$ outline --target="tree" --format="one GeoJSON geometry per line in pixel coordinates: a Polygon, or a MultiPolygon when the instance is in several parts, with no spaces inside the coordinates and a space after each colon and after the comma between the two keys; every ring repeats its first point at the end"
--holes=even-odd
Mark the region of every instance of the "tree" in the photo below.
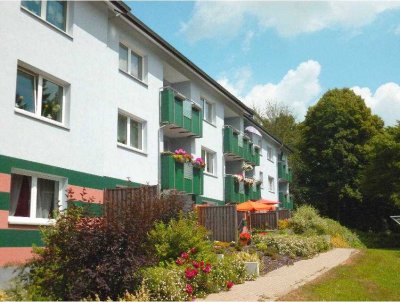
{"type": "Polygon", "coordinates": [[[310,203],[319,209],[321,213],[339,221],[348,226],[355,227],[357,223],[355,218],[362,201],[360,187],[362,172],[367,162],[368,142],[377,134],[382,131],[383,121],[377,116],[371,114],[371,110],[366,106],[364,100],[349,89],[334,89],[325,93],[316,105],[309,108],[305,120],[301,126],[302,139],[299,144],[299,162],[297,174],[300,198],[310,203]]]}
{"type": "Polygon", "coordinates": [[[396,126],[386,128],[384,132],[379,134],[370,141],[369,163],[364,170],[361,188],[364,196],[364,205],[363,210],[367,216],[366,223],[363,227],[365,229],[371,229],[375,231],[383,231],[388,229],[391,225],[395,226],[390,220],[389,216],[394,215],[400,215],[400,121],[396,126]]]}
{"type": "Polygon", "coordinates": [[[290,107],[279,102],[267,101],[264,110],[260,110],[254,109],[263,126],[273,135],[280,139],[283,143],[288,145],[291,147],[295,147],[297,143],[299,137],[298,132],[298,124],[294,115],[290,107]]]}

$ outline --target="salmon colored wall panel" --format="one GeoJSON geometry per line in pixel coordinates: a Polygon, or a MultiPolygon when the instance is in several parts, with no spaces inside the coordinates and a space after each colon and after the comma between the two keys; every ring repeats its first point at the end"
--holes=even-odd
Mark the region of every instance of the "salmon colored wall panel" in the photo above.
{"type": "MultiPolygon", "coordinates": [[[[103,203],[103,190],[94,189],[90,188],[86,188],[86,193],[85,198],[88,199],[92,197],[94,197],[94,203],[103,203]]],[[[81,192],[82,194],[84,188],[79,186],[69,185],[69,188],[74,192],[73,197],[75,200],[82,201],[82,199],[81,192]]]]}
{"type": "Polygon", "coordinates": [[[12,248],[5,247],[1,247],[0,250],[0,266],[3,266],[7,264],[20,264],[25,262],[29,259],[33,257],[32,251],[32,247],[23,247],[19,248],[11,247],[12,248]]]}
{"type": "Polygon", "coordinates": [[[0,210],[0,229],[4,229],[8,228],[8,214],[9,212],[5,210],[0,210]]]}
{"type": "Polygon", "coordinates": [[[11,175],[9,174],[0,173],[0,192],[4,192],[9,193],[11,188],[11,175]]]}

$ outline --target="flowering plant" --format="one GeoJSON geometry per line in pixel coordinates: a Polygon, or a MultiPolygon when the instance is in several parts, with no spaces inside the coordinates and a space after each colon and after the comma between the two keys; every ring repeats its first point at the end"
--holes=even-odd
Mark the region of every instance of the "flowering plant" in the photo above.
{"type": "Polygon", "coordinates": [[[239,174],[234,174],[236,175],[233,175],[234,180],[237,182],[243,182],[244,178],[243,175],[239,174]]]}
{"type": "Polygon", "coordinates": [[[193,158],[193,156],[189,153],[188,153],[184,150],[181,148],[176,150],[175,151],[172,156],[173,156],[174,159],[179,162],[182,163],[192,162],[193,158]]]}
{"type": "Polygon", "coordinates": [[[227,281],[226,285],[228,290],[232,288],[234,284],[235,283],[231,281],[227,281]]]}
{"type": "Polygon", "coordinates": [[[253,170],[253,166],[249,164],[243,163],[242,168],[242,170],[246,171],[250,171],[253,170]]]}
{"type": "Polygon", "coordinates": [[[199,157],[192,161],[193,166],[201,169],[204,169],[206,165],[204,161],[201,157],[199,157]]]}
{"type": "Polygon", "coordinates": [[[255,180],[252,178],[244,178],[244,182],[246,185],[250,185],[250,186],[254,184],[255,182],[256,184],[256,180],[255,180]]]}
{"type": "Polygon", "coordinates": [[[243,232],[239,235],[239,239],[242,240],[247,241],[251,239],[251,235],[248,233],[243,232]]]}

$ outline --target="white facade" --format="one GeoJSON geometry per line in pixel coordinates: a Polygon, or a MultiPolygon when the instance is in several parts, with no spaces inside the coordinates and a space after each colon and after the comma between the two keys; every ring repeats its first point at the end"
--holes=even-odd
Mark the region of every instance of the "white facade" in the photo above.
{"type": "MultiPolygon", "coordinates": [[[[0,91],[1,99],[0,155],[31,161],[95,175],[121,179],[129,179],[137,183],[155,185],[160,183],[160,152],[165,150],[166,133],[160,125],[160,89],[169,83],[202,107],[202,98],[213,104],[213,117],[212,123],[204,121],[202,138],[172,139],[171,146],[180,145],[198,157],[202,154],[202,148],[215,154],[213,174],[204,173],[204,199],[224,201],[224,178],[227,164],[225,160],[223,148],[223,129],[227,121],[244,133],[245,118],[252,110],[245,109],[221,89],[217,88],[201,74],[178,57],[150,35],[142,32],[137,26],[115,11],[112,4],[105,2],[68,2],[66,33],[22,7],[20,2],[0,2],[0,61],[0,91]],[[54,123],[45,117],[34,116],[16,108],[15,101],[17,71],[19,66],[61,84],[65,88],[64,120],[62,124],[54,123]],[[143,150],[139,151],[117,143],[118,112],[143,122],[143,150]],[[141,81],[119,69],[119,46],[121,42],[143,58],[143,77],[141,81]]],[[[278,169],[278,155],[282,150],[281,144],[253,123],[262,132],[260,165],[255,167],[254,177],[259,178],[261,171],[263,178],[261,198],[277,201],[279,192],[278,169]],[[267,145],[272,148],[272,159],[267,159],[267,145]],[[269,188],[268,177],[274,178],[274,189],[269,188]]],[[[288,185],[284,188],[288,194],[288,185]]]]}

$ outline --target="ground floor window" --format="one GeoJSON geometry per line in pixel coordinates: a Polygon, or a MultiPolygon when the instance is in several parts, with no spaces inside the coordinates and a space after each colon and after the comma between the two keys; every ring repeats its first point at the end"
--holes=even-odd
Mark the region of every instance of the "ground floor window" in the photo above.
{"type": "Polygon", "coordinates": [[[11,174],[10,212],[8,216],[32,218],[42,218],[49,219],[54,218],[55,210],[59,210],[62,204],[61,201],[62,200],[63,188],[62,181],[45,177],[38,177],[33,175],[23,174],[11,174]]]}

